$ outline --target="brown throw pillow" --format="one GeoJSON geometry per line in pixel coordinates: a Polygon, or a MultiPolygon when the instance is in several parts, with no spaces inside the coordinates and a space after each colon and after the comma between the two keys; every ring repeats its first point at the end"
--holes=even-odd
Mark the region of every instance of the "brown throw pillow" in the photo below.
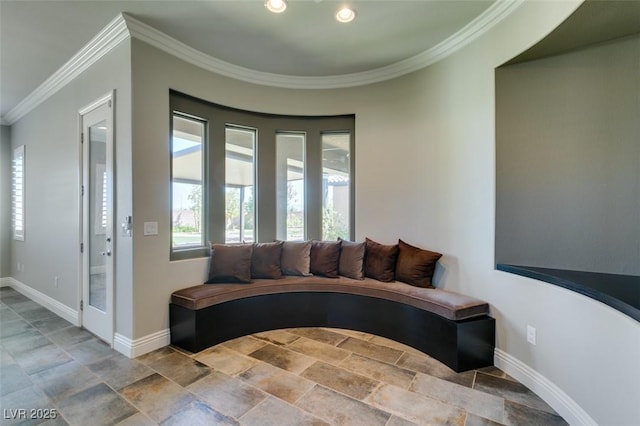
{"type": "Polygon", "coordinates": [[[395,279],[417,287],[432,287],[432,279],[435,269],[436,263],[443,254],[418,248],[408,244],[399,239],[398,244],[399,252],[396,267],[395,279]]]}
{"type": "Polygon", "coordinates": [[[310,254],[310,272],[314,275],[320,275],[332,278],[338,278],[338,264],[340,256],[341,241],[313,241],[312,244],[310,254]]]}
{"type": "Polygon", "coordinates": [[[223,283],[228,282],[251,283],[251,263],[253,248],[253,244],[218,244],[212,243],[210,246],[210,254],[209,277],[206,283],[223,283]]]}
{"type": "Polygon", "coordinates": [[[338,271],[339,275],[354,279],[360,280],[364,279],[364,269],[365,247],[365,242],[359,243],[340,239],[341,243],[341,247],[338,271]]]}
{"type": "Polygon", "coordinates": [[[251,274],[252,278],[258,278],[277,279],[282,277],[281,266],[281,255],[284,242],[280,241],[265,243],[254,243],[251,266],[251,274]]]}
{"type": "Polygon", "coordinates": [[[310,241],[285,241],[282,248],[281,265],[281,270],[283,275],[310,276],[310,253],[312,242],[310,241]]]}
{"type": "Polygon", "coordinates": [[[394,281],[395,277],[395,266],[398,253],[398,245],[384,245],[376,242],[366,237],[365,242],[366,246],[365,265],[365,276],[381,281],[386,282],[394,281]]]}

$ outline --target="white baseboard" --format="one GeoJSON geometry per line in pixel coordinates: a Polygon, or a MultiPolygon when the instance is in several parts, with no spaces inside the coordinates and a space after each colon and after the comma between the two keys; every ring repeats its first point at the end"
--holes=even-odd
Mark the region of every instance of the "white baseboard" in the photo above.
{"type": "Polygon", "coordinates": [[[516,358],[501,350],[496,348],[494,354],[494,365],[529,388],[539,396],[553,408],[571,425],[597,426],[597,423],[568,395],[561,389],[545,377],[533,369],[516,358]]]}
{"type": "Polygon", "coordinates": [[[115,334],[113,348],[129,358],[134,358],[145,354],[166,346],[170,344],[170,329],[166,329],[137,339],[132,340],[118,333],[115,334]]]}
{"type": "Polygon", "coordinates": [[[45,294],[40,292],[13,278],[10,277],[6,278],[2,278],[0,282],[0,287],[8,286],[13,288],[20,293],[60,316],[74,325],[79,326],[81,324],[79,312],[67,306],[45,294]]]}

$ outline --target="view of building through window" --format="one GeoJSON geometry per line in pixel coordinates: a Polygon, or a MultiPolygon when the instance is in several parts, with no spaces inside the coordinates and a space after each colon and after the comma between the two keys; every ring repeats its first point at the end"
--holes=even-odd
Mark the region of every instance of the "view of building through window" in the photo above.
{"type": "Polygon", "coordinates": [[[298,132],[280,132],[276,136],[276,235],[279,240],[301,240],[305,238],[305,153],[306,134],[298,132]]]}
{"type": "Polygon", "coordinates": [[[334,240],[338,238],[349,239],[350,207],[350,134],[342,132],[322,133],[323,197],[322,238],[326,240],[334,240]]]}
{"type": "Polygon", "coordinates": [[[255,200],[254,195],[255,173],[255,147],[256,133],[255,129],[227,126],[225,132],[225,243],[253,242],[255,234],[255,200]]]}
{"type": "Polygon", "coordinates": [[[203,150],[204,122],[178,115],[173,115],[172,156],[172,248],[198,247],[204,245],[203,220],[203,150]]]}

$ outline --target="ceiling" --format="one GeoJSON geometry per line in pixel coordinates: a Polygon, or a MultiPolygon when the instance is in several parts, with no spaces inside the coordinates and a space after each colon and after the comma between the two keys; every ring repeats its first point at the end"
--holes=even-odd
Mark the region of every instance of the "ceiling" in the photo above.
{"type": "Polygon", "coordinates": [[[338,23],[334,18],[335,12],[345,2],[332,0],[289,0],[289,6],[284,13],[275,15],[267,11],[262,0],[170,1],[166,0],[112,1],[91,0],[63,1],[0,0],[0,116],[3,117],[58,70],[121,12],[213,58],[254,71],[279,75],[312,78],[366,74],[414,59],[439,49],[462,33],[467,40],[469,28],[486,18],[494,9],[494,22],[503,16],[505,0],[391,0],[353,0],[347,1],[357,12],[356,20],[349,24],[338,23]]]}

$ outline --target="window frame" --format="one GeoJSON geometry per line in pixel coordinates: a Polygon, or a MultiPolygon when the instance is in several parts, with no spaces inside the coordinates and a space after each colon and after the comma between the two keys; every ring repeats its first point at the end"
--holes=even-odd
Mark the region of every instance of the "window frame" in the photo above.
{"type": "MultiPolygon", "coordinates": [[[[256,138],[254,145],[254,242],[267,242],[276,240],[276,136],[278,132],[293,133],[304,132],[307,136],[305,150],[305,239],[322,239],[323,194],[322,133],[350,133],[349,239],[353,240],[355,235],[355,139],[355,115],[311,116],[278,115],[237,109],[213,103],[170,89],[170,138],[173,134],[173,114],[178,113],[186,117],[193,117],[206,123],[203,151],[204,158],[203,171],[203,222],[204,242],[225,243],[225,202],[226,173],[225,166],[226,144],[225,129],[229,126],[256,129],[256,138]]],[[[187,250],[173,250],[170,241],[171,261],[209,256],[209,245],[187,250]]],[[[171,206],[174,200],[171,192],[171,206]]]]}

